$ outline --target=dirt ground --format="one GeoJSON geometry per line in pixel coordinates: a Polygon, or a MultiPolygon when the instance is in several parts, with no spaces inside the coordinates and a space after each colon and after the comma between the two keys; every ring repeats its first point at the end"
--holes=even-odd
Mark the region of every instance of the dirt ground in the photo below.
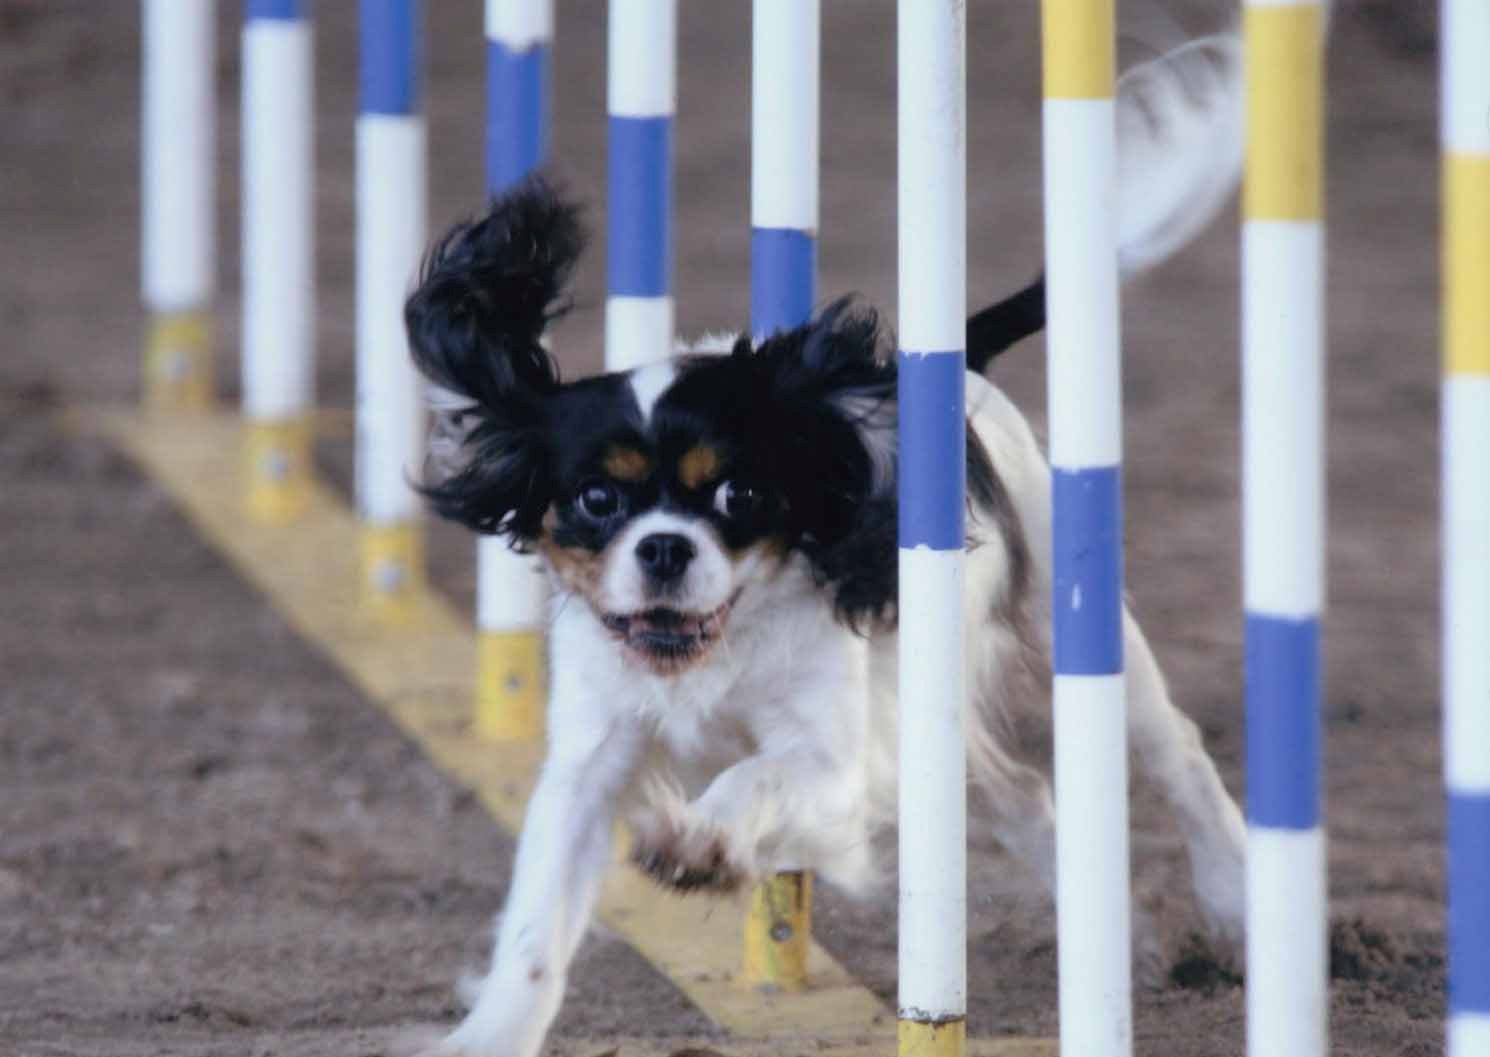
{"type": "MultiPolygon", "coordinates": [[[[0,0],[0,600],[0,1055],[380,1055],[399,1027],[456,1016],[452,979],[484,958],[488,924],[504,893],[512,843],[195,537],[161,492],[100,442],[66,433],[52,414],[62,406],[133,399],[142,319],[137,298],[138,4],[93,0],[0,0]]],[[[1330,53],[1330,594],[1326,707],[1331,889],[1337,933],[1331,1033],[1337,1053],[1422,1056],[1440,1051],[1444,1010],[1436,634],[1436,82],[1431,5],[1339,0],[1330,53]]],[[[1236,224],[1232,214],[1179,259],[1125,291],[1128,553],[1130,588],[1180,702],[1198,719],[1232,789],[1240,794],[1236,224]]],[[[746,322],[748,3],[682,4],[677,250],[680,329],[689,332],[746,322]]],[[[826,0],[821,292],[860,291],[894,316],[894,6],[886,0],[826,0]]],[[[1040,266],[1037,4],[970,3],[971,296],[1008,293],[1040,266]]],[[[1134,888],[1161,928],[1169,976],[1135,996],[1139,1052],[1180,1057],[1242,1053],[1242,989],[1190,936],[1197,924],[1175,826],[1144,788],[1135,793],[1134,888]]],[[[319,3],[318,48],[319,386],[326,407],[352,404],[354,3],[319,3]]],[[[971,1030],[1052,1035],[1056,1027],[1053,911],[1038,887],[981,838],[972,860],[971,1030]]],[[[560,4],[555,148],[568,182],[593,202],[597,244],[580,277],[580,308],[556,342],[571,375],[598,365],[603,273],[604,20],[600,3],[560,4]]],[[[429,7],[432,225],[439,227],[479,205],[483,65],[479,3],[440,0],[429,7]]],[[[712,1029],[669,983],[615,939],[598,932],[586,943],[554,1038],[707,1037],[712,1029]]],[[[221,390],[233,394],[237,323],[237,4],[220,14],[221,390]]],[[[817,937],[884,997],[894,994],[894,909],[890,891],[862,905],[823,893],[817,937]]],[[[998,364],[995,379],[1043,424],[1043,350],[1033,341],[998,364]]],[[[464,605],[471,599],[471,545],[457,531],[436,531],[435,580],[464,605]]],[[[1126,0],[1127,55],[1163,41],[1164,18],[1126,0]]],[[[334,438],[320,452],[328,476],[346,488],[351,452],[334,438]]],[[[1180,10],[1186,28],[1208,25],[1198,2],[1180,10]]]]}

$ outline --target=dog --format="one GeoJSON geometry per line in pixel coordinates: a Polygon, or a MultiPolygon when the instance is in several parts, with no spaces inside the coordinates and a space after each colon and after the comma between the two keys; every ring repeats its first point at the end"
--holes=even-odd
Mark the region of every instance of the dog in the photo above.
{"type": "MultiPolygon", "coordinates": [[[[877,877],[872,835],[893,822],[896,787],[896,369],[876,313],[853,299],[837,299],[795,330],[659,352],[655,364],[565,383],[543,342],[584,244],[577,208],[540,175],[496,200],[485,216],[451,229],[430,253],[405,311],[414,360],[437,394],[425,492],[437,513],[538,555],[552,588],[548,753],[528,810],[492,964],[464,1021],[432,1053],[534,1057],[561,1003],[568,966],[591,917],[618,818],[631,824],[635,863],[670,890],[730,892],[783,868],[809,868],[834,885],[860,892],[877,877]]],[[[1045,775],[1015,759],[1001,738],[1016,704],[1041,701],[1049,673],[1050,509],[1048,465],[1024,416],[982,375],[995,355],[1044,326],[1044,286],[1041,281],[971,317],[967,330],[967,726],[970,780],[1002,845],[1054,887],[1053,805],[1045,775]]],[[[1206,224],[1234,190],[1241,162],[1240,52],[1234,36],[1198,40],[1124,75],[1118,100],[1120,263],[1128,275],[1171,254],[1206,224]]],[[[1198,904],[1211,934],[1235,944],[1242,932],[1244,825],[1191,721],[1174,707],[1140,625],[1124,611],[1130,744],[1177,812],[1187,842],[1198,904]]]]}

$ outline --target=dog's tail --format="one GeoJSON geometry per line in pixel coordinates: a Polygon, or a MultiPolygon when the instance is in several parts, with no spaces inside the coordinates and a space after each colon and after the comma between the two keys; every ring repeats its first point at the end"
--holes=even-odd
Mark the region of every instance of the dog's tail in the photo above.
{"type": "MultiPolygon", "coordinates": [[[[1233,32],[1195,39],[1158,58],[1130,69],[1118,80],[1116,101],[1118,258],[1125,279],[1160,262],[1186,244],[1213,219],[1239,182],[1243,155],[1242,58],[1240,41],[1233,32]]],[[[967,321],[966,342],[968,369],[981,373],[998,354],[1046,325],[1045,278],[1041,276],[1021,291],[976,313],[967,321]]]]}

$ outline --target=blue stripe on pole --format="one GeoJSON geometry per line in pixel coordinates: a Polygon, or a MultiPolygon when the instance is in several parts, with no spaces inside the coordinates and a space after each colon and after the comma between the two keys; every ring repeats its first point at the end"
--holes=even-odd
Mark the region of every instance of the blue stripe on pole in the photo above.
{"type": "Polygon", "coordinates": [[[422,30],[418,0],[360,0],[360,92],[362,113],[370,114],[408,115],[416,112],[419,104],[419,73],[422,30]]]}
{"type": "Polygon", "coordinates": [[[671,185],[671,117],[625,117],[612,115],[609,119],[609,192],[607,206],[609,221],[608,288],[611,295],[634,297],[660,297],[669,293],[671,276],[670,221],[671,185]]]}
{"type": "Polygon", "coordinates": [[[1122,503],[1120,466],[1073,470],[1054,468],[1052,478],[1053,544],[1053,637],[1054,673],[1062,675],[1113,675],[1123,671],[1122,628],[1122,503]]]}
{"type": "Polygon", "coordinates": [[[515,50],[501,42],[490,39],[488,48],[486,173],[488,191],[493,195],[501,193],[522,180],[543,161],[547,154],[548,116],[548,90],[550,51],[548,44],[535,44],[521,50],[515,50]]]}
{"type": "Polygon", "coordinates": [[[296,20],[308,17],[308,0],[245,0],[245,20],[296,20]]]}
{"type": "Polygon", "coordinates": [[[796,327],[809,320],[815,296],[816,239],[807,231],[782,228],[753,228],[751,244],[751,320],[753,333],[762,336],[796,327]]]}
{"type": "Polygon", "coordinates": [[[1245,619],[1246,777],[1247,817],[1254,825],[1304,831],[1318,826],[1320,819],[1320,691],[1319,624],[1317,618],[1290,618],[1249,613],[1245,619]]]}
{"type": "Polygon", "coordinates": [[[1447,826],[1449,1010],[1453,1013],[1490,1014],[1490,794],[1466,794],[1449,792],[1447,826]]]}
{"type": "Polygon", "coordinates": [[[965,358],[961,353],[901,351],[898,357],[899,466],[899,546],[905,550],[924,545],[936,550],[961,550],[965,544],[966,440],[965,383],[965,358]]]}

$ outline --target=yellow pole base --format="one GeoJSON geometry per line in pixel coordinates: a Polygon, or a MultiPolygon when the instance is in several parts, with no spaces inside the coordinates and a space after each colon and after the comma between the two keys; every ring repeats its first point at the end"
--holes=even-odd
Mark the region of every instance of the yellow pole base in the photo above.
{"type": "Polygon", "coordinates": [[[359,596],[362,611],[377,622],[393,626],[407,625],[415,621],[419,612],[425,586],[423,532],[419,522],[410,521],[384,525],[363,524],[360,537],[359,596]]]}
{"type": "Polygon", "coordinates": [[[478,737],[494,741],[520,741],[537,739],[543,735],[547,690],[545,652],[542,632],[534,630],[503,632],[482,630],[478,634],[475,714],[474,729],[478,737]]]}
{"type": "Polygon", "coordinates": [[[966,1050],[966,1023],[964,1017],[953,1020],[933,1023],[903,1019],[898,1021],[898,1057],[964,1057],[966,1050]]]}
{"type": "Polygon", "coordinates": [[[148,322],[143,367],[143,404],[151,412],[205,412],[213,404],[212,314],[205,310],[154,313],[148,322]]]}
{"type": "Polygon", "coordinates": [[[285,523],[298,517],[308,505],[312,478],[312,429],[310,417],[247,423],[243,446],[243,487],[249,514],[258,520],[271,523],[285,523]]]}
{"type": "Polygon", "coordinates": [[[743,981],[749,986],[764,990],[802,991],[808,987],[807,961],[811,938],[812,875],[804,871],[780,872],[754,889],[745,923],[743,981]]]}

